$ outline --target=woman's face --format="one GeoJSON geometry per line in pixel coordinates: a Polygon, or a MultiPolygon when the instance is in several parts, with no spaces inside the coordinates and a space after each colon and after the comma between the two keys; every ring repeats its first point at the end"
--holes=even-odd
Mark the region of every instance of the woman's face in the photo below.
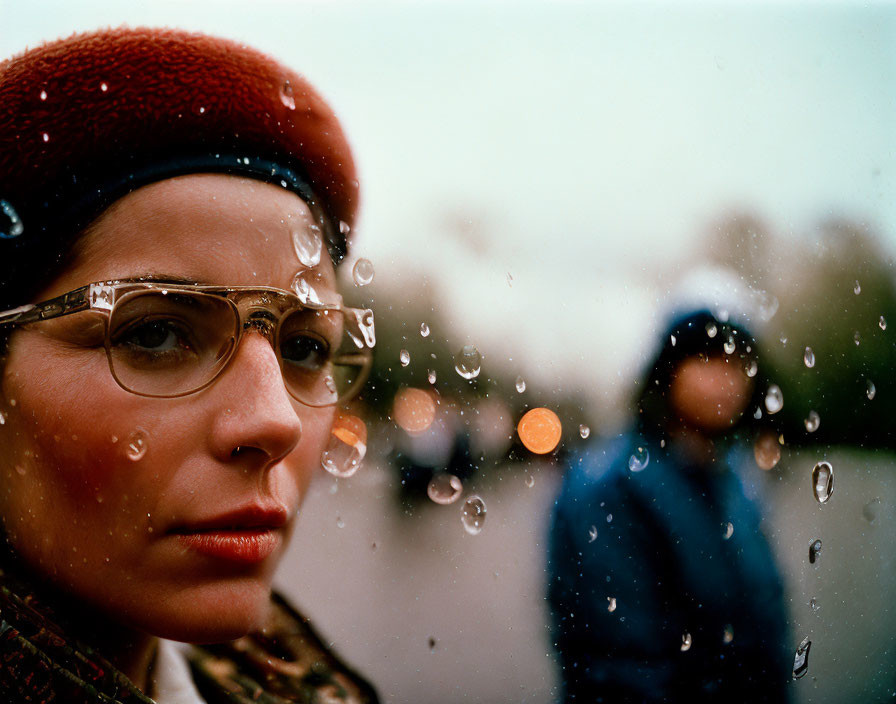
{"type": "MultiPolygon", "coordinates": [[[[287,395],[272,345],[259,333],[246,332],[229,366],[211,386],[191,395],[172,399],[139,397],[120,388],[111,375],[102,345],[86,321],[87,313],[38,323],[13,333],[3,374],[0,407],[6,419],[0,430],[0,513],[13,548],[34,570],[119,623],[159,636],[196,642],[235,639],[260,622],[267,606],[272,575],[291,533],[296,514],[329,435],[334,411],[303,406],[287,395]],[[134,433],[144,433],[146,453],[135,461],[127,450],[134,433]]],[[[56,296],[90,282],[144,276],[222,285],[270,286],[289,290],[299,270],[320,294],[334,294],[336,276],[325,249],[320,264],[310,270],[299,263],[292,239],[294,229],[309,230],[312,220],[306,204],[285,189],[244,178],[220,175],[191,175],[152,184],[128,195],[104,213],[80,244],[71,265],[39,298],[56,296]]]]}
{"type": "Polygon", "coordinates": [[[725,355],[718,357],[690,357],[683,360],[673,373],[670,391],[671,408],[687,426],[708,434],[720,433],[732,427],[742,416],[752,395],[753,383],[738,360],[725,355]]]}

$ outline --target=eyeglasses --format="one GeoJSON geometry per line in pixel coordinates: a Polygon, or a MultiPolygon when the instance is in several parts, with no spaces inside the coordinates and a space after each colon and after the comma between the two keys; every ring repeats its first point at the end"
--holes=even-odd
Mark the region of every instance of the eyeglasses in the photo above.
{"type": "Polygon", "coordinates": [[[280,289],[264,287],[227,287],[142,280],[124,280],[92,283],[52,299],[0,313],[0,326],[18,326],[88,311],[104,315],[104,345],[112,376],[123,389],[144,397],[174,398],[194,393],[210,385],[231,362],[245,332],[257,331],[270,341],[278,359],[285,387],[293,398],[312,407],[330,406],[351,397],[361,388],[369,370],[375,338],[372,310],[343,307],[341,295],[324,302],[314,289],[299,279],[295,294],[280,289]]]}

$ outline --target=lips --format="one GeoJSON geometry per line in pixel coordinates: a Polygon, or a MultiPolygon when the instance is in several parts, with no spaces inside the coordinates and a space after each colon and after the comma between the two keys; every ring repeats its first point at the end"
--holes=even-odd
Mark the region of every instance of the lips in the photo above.
{"type": "Polygon", "coordinates": [[[262,562],[275,552],[282,542],[282,528],[287,524],[289,512],[282,506],[265,507],[254,505],[211,517],[198,519],[176,527],[170,531],[187,548],[205,556],[226,561],[248,564],[262,562]]]}

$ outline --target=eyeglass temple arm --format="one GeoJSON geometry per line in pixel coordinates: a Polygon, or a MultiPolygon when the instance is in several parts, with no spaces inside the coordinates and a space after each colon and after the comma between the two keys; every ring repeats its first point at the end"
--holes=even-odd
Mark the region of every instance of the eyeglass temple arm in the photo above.
{"type": "MultiPolygon", "coordinates": [[[[0,325],[20,325],[54,318],[92,308],[89,293],[94,284],[91,284],[51,299],[35,304],[30,304],[0,313],[0,325]]],[[[101,308],[106,306],[99,305],[101,308]]]]}

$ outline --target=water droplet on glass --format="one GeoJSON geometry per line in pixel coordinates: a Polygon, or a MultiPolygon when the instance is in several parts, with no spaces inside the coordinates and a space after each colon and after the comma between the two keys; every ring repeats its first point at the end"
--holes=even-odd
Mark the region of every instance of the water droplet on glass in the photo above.
{"type": "Polygon", "coordinates": [[[816,464],[812,473],[812,484],[815,497],[819,504],[827,503],[834,489],[834,484],[833,469],[830,463],[824,461],[816,464]]]}
{"type": "Polygon", "coordinates": [[[46,90],[41,90],[39,94],[39,97],[41,101],[46,101],[48,96],[46,90]]]}
{"type": "Polygon", "coordinates": [[[709,338],[713,338],[717,335],[718,329],[715,323],[711,322],[705,326],[706,333],[709,338]]]}
{"type": "Polygon", "coordinates": [[[692,638],[690,633],[686,632],[681,636],[681,643],[680,649],[683,653],[687,651],[691,648],[692,642],[692,638]]]}
{"type": "Polygon", "coordinates": [[[758,364],[756,360],[751,359],[747,364],[746,373],[748,377],[755,377],[758,372],[758,364]]]}
{"type": "Polygon", "coordinates": [[[814,352],[808,345],[805,349],[804,358],[804,363],[807,368],[813,368],[815,365],[815,356],[814,352]]]}
{"type": "Polygon", "coordinates": [[[677,343],[677,339],[675,335],[670,335],[670,338],[671,346],[675,347],[677,343]]]}
{"type": "Polygon", "coordinates": [[[461,495],[463,488],[461,480],[456,476],[446,472],[438,472],[434,474],[427,487],[427,495],[434,502],[441,505],[448,505],[454,503],[461,495]]]}
{"type": "Polygon", "coordinates": [[[101,82],[100,85],[100,89],[103,93],[108,91],[108,84],[105,82],[101,82]]]}
{"type": "Polygon", "coordinates": [[[724,628],[723,635],[723,644],[730,644],[733,640],[734,636],[733,631],[733,627],[729,624],[724,628]]]}
{"type": "Polygon", "coordinates": [[[887,326],[887,323],[884,317],[884,316],[881,315],[879,319],[879,326],[881,330],[886,330],[887,326]]]}
{"type": "Polygon", "coordinates": [[[557,446],[562,436],[562,425],[558,416],[550,409],[540,407],[529,410],[520,420],[517,427],[518,435],[524,446],[530,451],[536,454],[546,454],[552,452],[557,446]]]}
{"type": "Polygon", "coordinates": [[[399,354],[399,359],[402,367],[407,367],[410,362],[410,354],[408,350],[402,349],[399,354]]]}
{"type": "Polygon", "coordinates": [[[435,384],[437,379],[437,375],[435,370],[428,370],[427,377],[429,383],[433,385],[435,384]]]}
{"type": "Polygon", "coordinates": [[[279,94],[281,102],[288,110],[295,110],[296,106],[293,88],[289,80],[286,80],[280,87],[279,94]]]}
{"type": "Polygon", "coordinates": [[[804,422],[806,430],[811,433],[816,431],[820,424],[820,418],[819,414],[815,410],[811,410],[808,415],[804,422]]]}
{"type": "Polygon", "coordinates": [[[201,100],[197,100],[192,107],[192,112],[197,115],[202,115],[206,113],[206,108],[201,100]]]}
{"type": "Polygon", "coordinates": [[[861,292],[861,287],[860,283],[857,279],[855,282],[854,288],[853,290],[855,295],[859,295],[861,292]]]}
{"type": "Polygon", "coordinates": [[[727,522],[724,527],[723,535],[723,539],[727,540],[730,539],[733,534],[734,528],[733,523],[727,522]]]}
{"type": "Polygon", "coordinates": [[[316,224],[311,222],[306,218],[297,216],[289,218],[288,226],[296,255],[302,265],[309,268],[315,267],[320,263],[323,247],[323,239],[320,227],[316,224]]]}
{"type": "Polygon", "coordinates": [[[816,598],[812,597],[809,602],[809,605],[811,609],[815,614],[819,611],[820,607],[816,598]]]}
{"type": "Polygon", "coordinates": [[[352,271],[354,283],[359,287],[368,285],[373,281],[375,273],[373,265],[371,261],[365,258],[361,258],[356,261],[352,271]]]}
{"type": "Polygon", "coordinates": [[[875,497],[863,506],[862,511],[863,518],[870,523],[874,523],[881,503],[880,497],[875,497]]]}
{"type": "Polygon", "coordinates": [[[0,238],[5,239],[9,239],[20,236],[24,230],[22,222],[17,212],[10,203],[4,200],[0,200],[0,212],[2,212],[2,217],[0,217],[0,238]]]}
{"type": "Polygon", "coordinates": [[[753,417],[758,420],[762,418],[762,412],[761,408],[757,406],[753,414],[753,417]]]}
{"type": "Polygon", "coordinates": [[[799,679],[806,675],[808,668],[808,663],[809,651],[811,646],[811,642],[808,636],[802,640],[797,649],[795,654],[793,668],[793,679],[799,679]]]}
{"type": "Polygon", "coordinates": [[[809,552],[809,563],[814,564],[818,558],[822,549],[822,542],[820,539],[816,539],[810,543],[809,552]]]}
{"type": "Polygon", "coordinates": [[[860,346],[861,339],[859,331],[854,332],[854,342],[856,346],[860,346]]]}
{"type": "Polygon", "coordinates": [[[472,535],[476,535],[480,533],[484,524],[486,513],[486,507],[484,501],[478,496],[474,495],[467,499],[464,504],[462,511],[462,522],[466,532],[472,535]]]}
{"type": "Polygon", "coordinates": [[[293,290],[303,305],[312,307],[324,305],[316,291],[304,277],[304,272],[299,272],[296,276],[293,282],[293,290]]]}
{"type": "Polygon", "coordinates": [[[147,450],[147,435],[145,431],[138,428],[129,437],[125,447],[125,451],[128,458],[133,461],[139,461],[145,454],[147,450]]]}
{"type": "Polygon", "coordinates": [[[783,407],[783,395],[780,388],[777,385],[773,384],[768,387],[764,402],[766,409],[769,414],[774,414],[780,411],[783,407]]]}
{"type": "Polygon", "coordinates": [[[481,355],[477,348],[471,345],[465,345],[455,356],[455,371],[463,378],[469,380],[476,378],[480,374],[481,368],[481,355]]]}
{"type": "Polygon", "coordinates": [[[26,473],[26,468],[23,466],[25,465],[17,464],[16,463],[15,468],[16,472],[21,476],[24,476],[26,473]]]}
{"type": "Polygon", "coordinates": [[[430,329],[428,325],[424,322],[420,324],[420,332],[421,336],[425,338],[429,336],[430,334],[430,329]]]}
{"type": "Polygon", "coordinates": [[[758,467],[767,471],[773,469],[777,464],[781,457],[781,450],[780,445],[775,437],[773,433],[762,433],[756,440],[754,446],[754,457],[758,467]]]}
{"type": "Polygon", "coordinates": [[[526,486],[529,488],[533,488],[535,484],[535,479],[533,475],[527,475],[526,479],[525,480],[526,486]]]}
{"type": "Polygon", "coordinates": [[[515,387],[518,393],[523,393],[526,389],[526,383],[524,379],[520,376],[518,376],[515,383],[515,387]]]}
{"type": "Polygon", "coordinates": [[[590,434],[590,429],[588,425],[583,424],[579,426],[579,433],[582,439],[587,439],[590,434]]]}
{"type": "Polygon", "coordinates": [[[436,639],[432,637],[428,638],[428,643],[430,651],[434,651],[437,643],[436,639]]]}
{"type": "Polygon", "coordinates": [[[4,425],[6,421],[6,414],[2,411],[0,411],[0,425],[4,425]]]}
{"type": "Polygon", "coordinates": [[[48,133],[44,132],[43,134],[42,132],[42,138],[43,142],[48,143],[50,138],[48,133]]]}
{"type": "Polygon", "coordinates": [[[724,353],[729,355],[733,353],[736,348],[736,344],[733,337],[728,337],[723,346],[724,353]]]}
{"type": "Polygon", "coordinates": [[[331,432],[329,440],[321,456],[321,464],[323,468],[334,476],[342,478],[349,477],[357,472],[366,453],[367,430],[363,420],[355,416],[346,415],[337,417],[331,432]]]}
{"type": "Polygon", "coordinates": [[[764,292],[759,292],[759,314],[762,321],[767,322],[774,316],[778,309],[779,305],[778,299],[772,294],[762,291],[764,292]]]}
{"type": "Polygon", "coordinates": [[[649,464],[649,452],[646,446],[638,446],[629,458],[628,465],[629,469],[633,472],[640,472],[649,464]]]}
{"type": "Polygon", "coordinates": [[[339,231],[342,235],[346,236],[350,233],[351,229],[350,225],[346,222],[341,220],[339,222],[339,231]]]}
{"type": "Polygon", "coordinates": [[[607,597],[608,603],[607,609],[609,613],[613,613],[617,607],[617,601],[615,597],[607,597]]]}
{"type": "Polygon", "coordinates": [[[589,535],[589,543],[594,542],[598,536],[598,531],[596,526],[592,525],[589,529],[588,533],[589,535]]]}
{"type": "Polygon", "coordinates": [[[339,528],[344,528],[345,524],[344,520],[340,517],[337,517],[336,524],[338,529],[339,528]]]}
{"type": "Polygon", "coordinates": [[[866,395],[869,400],[873,400],[876,395],[876,388],[874,384],[871,380],[867,380],[866,389],[866,395]]]}

